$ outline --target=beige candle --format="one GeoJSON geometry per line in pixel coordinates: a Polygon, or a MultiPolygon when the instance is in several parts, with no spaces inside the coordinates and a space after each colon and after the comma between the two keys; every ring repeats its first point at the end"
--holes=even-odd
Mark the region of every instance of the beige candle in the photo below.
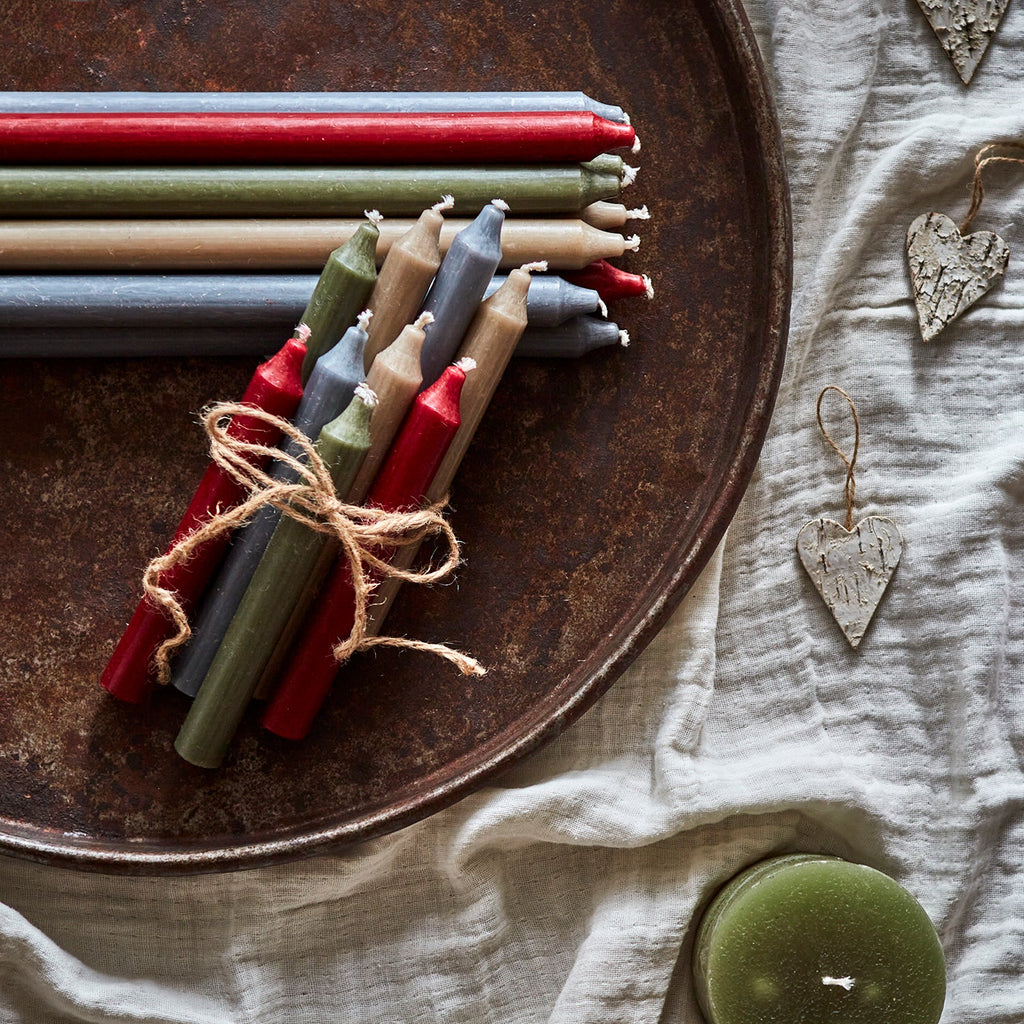
{"type": "Polygon", "coordinates": [[[602,230],[614,230],[622,228],[629,220],[650,220],[650,214],[646,206],[632,209],[628,208],[623,204],[604,201],[599,201],[586,206],[581,213],[581,218],[584,222],[602,230]]]}
{"type": "MultiPolygon", "coordinates": [[[[489,298],[484,301],[469,328],[459,352],[459,359],[469,358],[475,361],[477,369],[466,377],[460,401],[460,426],[425,496],[428,501],[435,502],[445,497],[527,323],[526,301],[531,271],[547,269],[547,265],[541,261],[512,270],[503,285],[489,298]]],[[[394,576],[382,581],[375,594],[369,613],[369,632],[377,634],[401,585],[394,576]]],[[[415,559],[418,547],[411,545],[396,550],[391,563],[401,569],[408,569],[415,559]]]]}
{"type": "MultiPolygon", "coordinates": [[[[227,269],[320,269],[332,251],[345,242],[366,222],[361,219],[310,220],[285,218],[236,220],[228,218],[197,220],[78,221],[34,220],[0,222],[0,268],[7,270],[111,270],[115,269],[182,270],[199,267],[227,269]]],[[[578,269],[598,260],[616,258],[639,247],[639,237],[600,230],[576,218],[529,219],[507,219],[501,231],[502,267],[516,266],[534,260],[547,260],[551,269],[578,269]]],[[[377,254],[378,263],[384,260],[391,246],[412,227],[413,221],[395,219],[381,223],[377,254]]],[[[446,220],[439,243],[443,255],[457,232],[469,225],[469,220],[446,220]]]]}
{"type": "Polygon", "coordinates": [[[375,314],[369,328],[365,356],[367,371],[377,354],[394,341],[405,326],[411,323],[422,306],[424,297],[441,262],[440,233],[444,222],[443,211],[450,209],[455,200],[447,195],[440,203],[423,212],[413,226],[390,247],[370,296],[368,306],[375,314]]]}

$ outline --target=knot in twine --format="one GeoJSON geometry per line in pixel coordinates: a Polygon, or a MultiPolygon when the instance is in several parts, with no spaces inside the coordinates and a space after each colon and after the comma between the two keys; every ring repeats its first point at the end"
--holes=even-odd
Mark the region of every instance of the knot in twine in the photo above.
{"type": "Polygon", "coordinates": [[[328,535],[348,560],[355,600],[354,622],[349,636],[335,645],[332,652],[340,665],[358,650],[374,646],[394,646],[436,654],[455,664],[464,675],[482,675],[486,671],[476,660],[447,646],[400,637],[369,635],[367,609],[370,596],[382,577],[396,577],[411,583],[434,583],[453,572],[460,562],[459,542],[442,512],[447,499],[412,511],[390,512],[376,508],[347,504],[337,497],[331,474],[311,440],[286,420],[247,404],[219,403],[204,410],[201,422],[208,436],[212,460],[250,495],[244,502],[220,512],[149,564],[142,579],[146,596],[170,617],[177,631],[154,652],[153,665],[159,683],[170,682],[170,654],[192,636],[187,616],[175,593],[160,586],[160,575],[185,560],[204,543],[244,525],[260,508],[270,505],[311,529],[328,535]],[[419,572],[397,568],[377,552],[419,543],[432,534],[445,539],[448,553],[442,563],[419,572]],[[292,451],[239,440],[228,433],[229,419],[236,414],[267,423],[293,441],[292,451]],[[272,458],[288,466],[297,476],[297,482],[275,479],[256,464],[272,458]]]}
{"type": "Polygon", "coordinates": [[[997,164],[1024,165],[1024,157],[1007,155],[999,151],[1006,151],[1018,153],[1024,152],[1024,143],[1013,141],[1004,141],[985,145],[974,156],[974,171],[971,189],[971,200],[968,212],[960,227],[961,234],[967,232],[980,209],[985,195],[982,173],[986,167],[997,164]]]}
{"type": "Polygon", "coordinates": [[[844,486],[844,494],[846,507],[845,530],[852,531],[854,501],[856,486],[854,471],[858,454],[860,437],[859,418],[853,401],[847,392],[835,385],[830,384],[820,392],[817,402],[817,422],[824,438],[838,455],[846,467],[847,471],[844,486]],[[852,414],[855,432],[854,444],[852,453],[849,457],[839,447],[825,426],[822,417],[822,403],[825,396],[830,391],[835,391],[846,400],[852,414]]]}

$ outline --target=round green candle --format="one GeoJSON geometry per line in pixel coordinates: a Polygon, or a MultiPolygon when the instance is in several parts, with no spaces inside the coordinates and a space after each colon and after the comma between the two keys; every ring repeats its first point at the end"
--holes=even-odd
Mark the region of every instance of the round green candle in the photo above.
{"type": "Polygon", "coordinates": [[[831,857],[799,854],[774,858],[752,866],[729,882],[708,907],[699,926],[694,946],[693,969],[696,996],[708,1024],[937,1024],[945,1000],[945,965],[939,938],[925,911],[901,885],[877,870],[831,857]]]}

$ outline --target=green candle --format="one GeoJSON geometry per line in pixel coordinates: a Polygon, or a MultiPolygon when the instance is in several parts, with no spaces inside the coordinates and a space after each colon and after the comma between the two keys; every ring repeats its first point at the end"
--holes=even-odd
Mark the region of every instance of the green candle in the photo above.
{"type": "Polygon", "coordinates": [[[696,995],[709,1024],[937,1024],[945,1000],[945,969],[942,949],[933,925],[919,903],[893,879],[869,867],[826,856],[792,855],[766,860],[739,874],[717,895],[702,918],[695,941],[693,966],[696,995]]]}
{"type": "MultiPolygon", "coordinates": [[[[214,768],[219,766],[295,604],[303,592],[329,537],[286,515],[280,521],[249,584],[175,742],[175,748],[184,759],[200,767],[214,768]]],[[[344,412],[322,429],[315,446],[329,469],[337,493],[344,496],[349,490],[370,444],[369,424],[376,397],[362,385],[344,412]]]]}
{"type": "Polygon", "coordinates": [[[618,198],[622,182],[615,163],[600,162],[595,166],[574,164],[506,167],[468,166],[449,167],[413,166],[379,167],[164,167],[0,167],[0,215],[7,217],[175,217],[356,216],[371,206],[387,216],[416,216],[446,192],[456,196],[455,214],[469,216],[495,196],[501,196],[520,214],[576,213],[593,202],[618,198]]]}
{"type": "Polygon", "coordinates": [[[331,253],[326,262],[300,321],[310,328],[306,355],[302,368],[303,383],[308,379],[317,360],[338,341],[364,308],[376,280],[376,249],[379,236],[379,216],[374,212],[349,240],[331,253]]]}

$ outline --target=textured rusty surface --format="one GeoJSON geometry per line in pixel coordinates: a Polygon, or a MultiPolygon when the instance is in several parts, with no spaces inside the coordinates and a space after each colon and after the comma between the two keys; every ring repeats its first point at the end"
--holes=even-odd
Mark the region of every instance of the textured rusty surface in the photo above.
{"type": "Polygon", "coordinates": [[[23,89],[579,89],[628,109],[643,141],[641,176],[628,198],[653,210],[639,252],[619,262],[655,278],[656,298],[620,304],[614,311],[634,344],[577,361],[514,361],[456,482],[453,521],[468,558],[455,587],[403,592],[389,624],[394,631],[455,643],[490,666],[489,675],[469,683],[426,657],[386,651],[357,659],[347,668],[309,742],[274,742],[248,720],[224,769],[211,774],[179,761],[171,744],[186,707],[180,694],[162,691],[144,708],[123,707],[100,690],[96,680],[137,598],[141,568],[163,547],[204,466],[203,444],[194,416],[203,403],[240,394],[252,365],[227,359],[0,362],[0,531],[4,553],[0,585],[0,849],[42,859],[120,871],[184,871],[246,866],[307,854],[401,826],[444,806],[553,737],[595,700],[650,639],[705,564],[747,484],[766,428],[781,366],[789,288],[788,211],[775,125],[748,30],[733,0],[609,0],[538,7],[513,0],[403,4],[398,18],[392,0],[343,4],[308,0],[230,6],[201,0],[45,4],[0,2],[8,42],[0,59],[0,86],[23,89]]]}

